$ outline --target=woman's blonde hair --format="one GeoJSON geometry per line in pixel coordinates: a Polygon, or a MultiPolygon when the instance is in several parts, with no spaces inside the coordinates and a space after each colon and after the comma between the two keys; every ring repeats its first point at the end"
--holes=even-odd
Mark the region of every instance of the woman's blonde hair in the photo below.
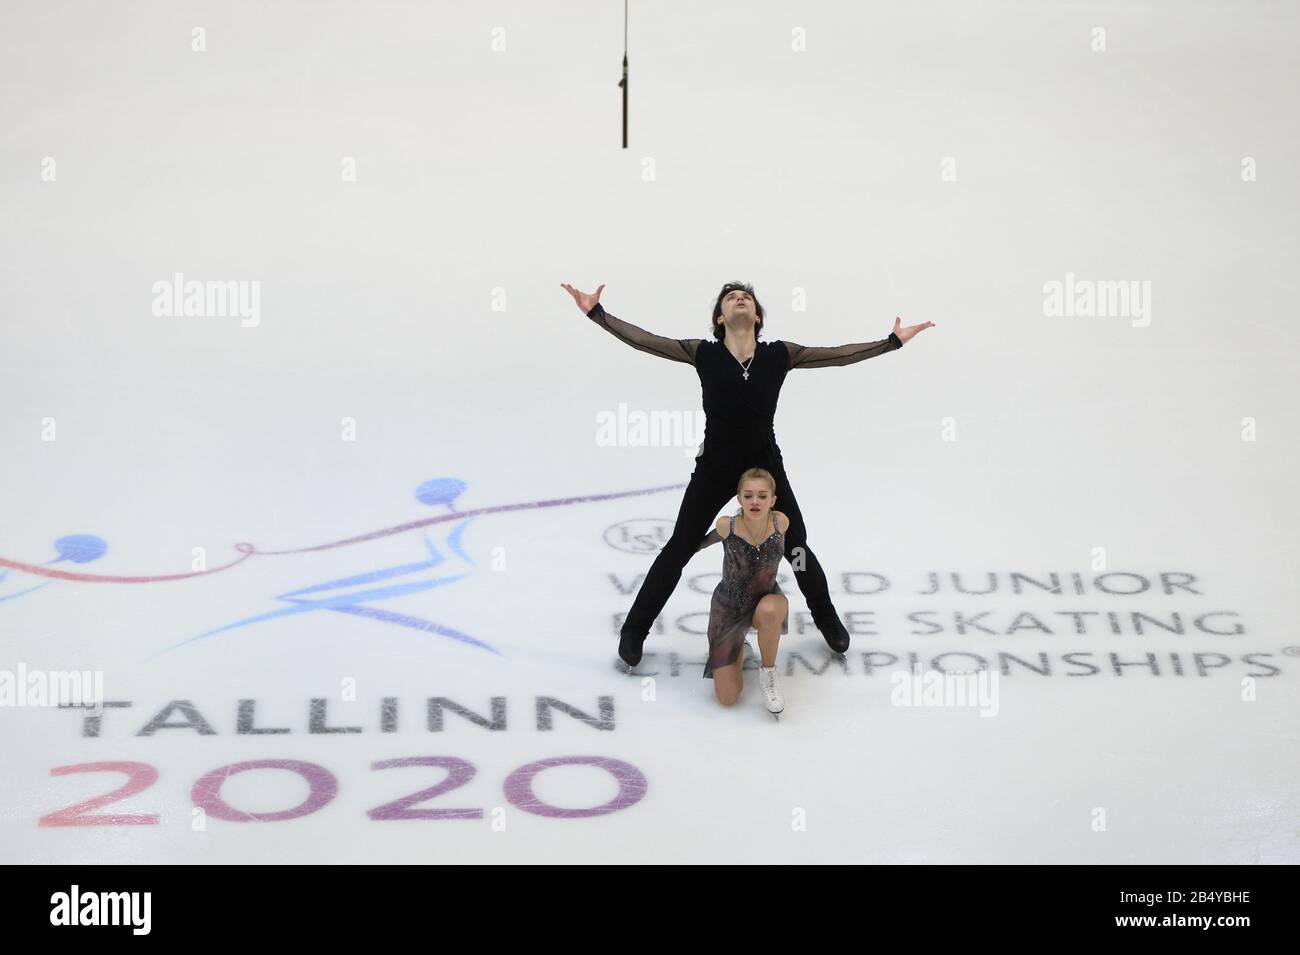
{"type": "Polygon", "coordinates": [[[762,468],[756,467],[747,470],[741,475],[737,487],[737,495],[739,495],[743,486],[747,481],[754,480],[762,480],[767,482],[773,495],[776,496],[776,486],[774,477],[770,472],[762,468]]]}

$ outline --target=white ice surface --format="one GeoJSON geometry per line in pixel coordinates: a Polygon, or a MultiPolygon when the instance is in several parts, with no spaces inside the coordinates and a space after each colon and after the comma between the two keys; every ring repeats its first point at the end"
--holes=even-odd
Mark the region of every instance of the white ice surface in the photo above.
{"type": "MultiPolygon", "coordinates": [[[[768,310],[766,337],[819,345],[884,338],[894,321],[937,323],[899,352],[850,367],[792,372],[776,420],[777,436],[835,600],[856,634],[843,670],[805,619],[794,618],[779,657],[787,710],[778,724],[762,709],[753,672],[738,706],[721,708],[701,674],[703,618],[722,558],[716,547],[692,559],[634,678],[614,666],[617,624],[654,552],[613,546],[611,530],[669,531],[681,490],[475,516],[463,527],[464,561],[445,542],[453,521],[305,554],[256,555],[228,570],[169,582],[59,580],[10,566],[0,584],[3,671],[101,670],[111,708],[92,738],[78,713],[37,706],[0,706],[0,862],[479,861],[1300,862],[1295,583],[1297,565],[1296,234],[1298,146],[1294,7],[1211,3],[1124,5],[662,3],[632,6],[631,149],[618,148],[622,4],[223,4],[21,2],[0,11],[0,204],[0,559],[116,578],[188,573],[200,547],[210,568],[236,559],[239,541],[267,550],[308,549],[449,512],[416,500],[416,487],[438,478],[464,481],[457,511],[686,484],[693,447],[598,444],[601,413],[694,412],[700,398],[693,370],[627,348],[583,317],[558,283],[597,287],[611,313],[671,337],[702,336],[720,284],[749,279],[768,310]],[[321,765],[338,781],[333,800],[297,820],[232,822],[196,813],[190,790],[206,772],[277,757],[321,765]],[[533,760],[574,755],[616,758],[644,774],[643,798],[600,817],[546,818],[507,800],[506,777],[533,760]],[[276,594],[430,559],[423,534],[445,561],[383,582],[457,581],[361,605],[456,628],[500,652],[328,608],[278,617],[168,649],[203,632],[288,605],[276,594]],[[993,717],[971,708],[893,706],[887,654],[928,664],[946,650],[1051,662],[1047,677],[1009,661],[993,717]],[[259,281],[261,319],[153,315],[151,286],[179,271],[189,279],[259,281]],[[1043,284],[1076,278],[1151,282],[1151,318],[1044,316],[1043,284]],[[467,784],[418,806],[482,809],[482,819],[371,820],[367,811],[440,782],[443,769],[372,769],[382,759],[453,756],[478,770],[467,784]],[[157,769],[151,786],[90,812],[158,815],[150,825],[41,826],[42,817],[119,788],[121,772],[53,774],[58,767],[126,760],[157,769]],[[1195,592],[1104,594],[1090,584],[1100,573],[1193,576],[1195,592]],[[424,723],[425,699],[446,696],[481,714],[504,697],[507,728],[491,732],[449,713],[441,733],[424,723]],[[1086,579],[1085,595],[1009,592],[1010,573],[1086,579]],[[173,700],[189,700],[215,732],[143,728],[173,700]],[[981,582],[991,571],[1000,585],[991,595],[921,594],[931,572],[981,582]],[[594,716],[611,699],[612,730],[559,714],[539,730],[535,702],[547,696],[594,716]],[[57,538],[81,534],[107,542],[99,560],[53,563],[57,538]],[[248,699],[275,734],[237,735],[238,702],[248,699]],[[1133,632],[1132,612],[1182,621],[1185,633],[1133,632]],[[327,700],[327,725],[363,732],[309,734],[311,699],[327,700]],[[953,614],[980,614],[991,633],[955,633],[953,614]],[[397,731],[381,733],[381,700],[398,698],[397,731]],[[1154,653],[1160,671],[1111,667],[1154,653]],[[1062,611],[1094,612],[1080,635],[1062,611]],[[1198,674],[1194,653],[1230,658],[1198,674]]],[[[269,769],[230,777],[221,797],[243,812],[278,812],[307,798],[300,775],[269,769]]],[[[604,769],[570,765],[537,776],[536,797],[559,808],[597,807],[619,793],[604,769]]],[[[793,614],[806,606],[783,564],[793,614]]]]}

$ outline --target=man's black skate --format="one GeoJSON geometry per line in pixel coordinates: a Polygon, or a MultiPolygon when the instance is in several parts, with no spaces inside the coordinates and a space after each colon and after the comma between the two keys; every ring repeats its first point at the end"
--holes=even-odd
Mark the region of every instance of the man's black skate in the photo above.
{"type": "Polygon", "coordinates": [[[836,614],[815,617],[815,623],[829,646],[834,652],[842,654],[846,652],[850,644],[850,636],[847,630],[836,614]]]}
{"type": "Polygon", "coordinates": [[[629,632],[624,631],[620,633],[619,656],[629,668],[635,667],[640,661],[642,657],[642,649],[645,638],[637,636],[629,632]]]}

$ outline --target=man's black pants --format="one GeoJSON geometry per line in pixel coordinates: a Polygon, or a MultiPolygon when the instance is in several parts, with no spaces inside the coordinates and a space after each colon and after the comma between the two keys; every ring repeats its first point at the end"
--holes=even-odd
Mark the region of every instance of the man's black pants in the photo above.
{"type": "Polygon", "coordinates": [[[794,569],[795,578],[815,621],[838,616],[828,593],[826,574],[807,544],[807,535],[800,509],[785,472],[782,457],[774,439],[769,438],[760,444],[729,448],[706,442],[682,500],[671,538],[657,553],[620,630],[644,640],[681,578],[684,567],[695,554],[725,504],[736,499],[739,476],[750,467],[762,467],[772,474],[776,483],[775,509],[789,516],[789,525],[784,537],[784,555],[794,569]]]}

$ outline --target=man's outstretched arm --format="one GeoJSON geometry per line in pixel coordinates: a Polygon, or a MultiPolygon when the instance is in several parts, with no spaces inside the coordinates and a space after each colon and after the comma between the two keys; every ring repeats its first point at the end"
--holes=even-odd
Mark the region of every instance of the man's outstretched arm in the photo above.
{"type": "Polygon", "coordinates": [[[878,356],[901,348],[903,343],[895,333],[891,332],[887,338],[878,341],[848,344],[839,346],[805,346],[789,342],[784,342],[789,356],[789,368],[807,368],[847,365],[878,356]]]}
{"type": "Polygon", "coordinates": [[[694,364],[700,339],[674,339],[652,333],[608,313],[598,301],[587,314],[590,319],[633,348],[671,360],[694,364]]]}

